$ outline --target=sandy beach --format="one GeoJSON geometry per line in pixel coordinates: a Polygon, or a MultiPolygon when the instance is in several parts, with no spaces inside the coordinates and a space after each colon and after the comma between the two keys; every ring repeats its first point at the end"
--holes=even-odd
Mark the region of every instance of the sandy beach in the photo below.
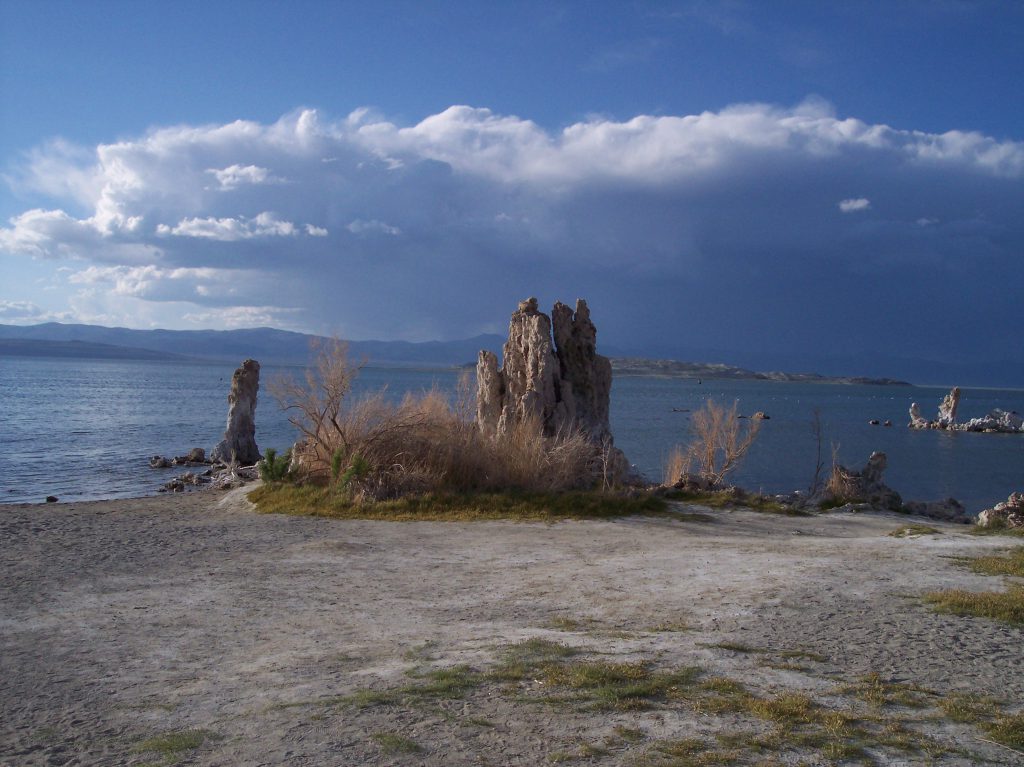
{"type": "MultiPolygon", "coordinates": [[[[955,559],[1008,548],[1014,540],[966,535],[966,527],[932,523],[942,534],[897,538],[888,533],[911,520],[901,515],[836,513],[804,518],[678,506],[681,515],[556,523],[389,523],[255,514],[242,489],[116,501],[0,507],[0,765],[116,764],[291,765],[421,764],[426,765],[655,764],[658,743],[759,726],[681,699],[653,702],[647,710],[597,709],[579,702],[537,703],[545,680],[479,681],[457,696],[392,695],[433,671],[465,664],[474,674],[494,667],[510,646],[535,637],[578,649],[580,658],[620,662],[645,661],[659,668],[701,667],[701,679],[728,677],[766,698],[792,690],[837,707],[861,705],[841,688],[874,673],[887,683],[928,691],[929,701],[955,693],[978,693],[1011,702],[1024,700],[1023,629],[988,620],[937,614],[919,597],[935,588],[998,589],[1002,579],[973,574],[955,559]],[[195,744],[159,753],[153,739],[181,732],[199,733],[195,744]]],[[[933,759],[927,753],[874,754],[878,764],[1016,764],[1020,756],[986,741],[979,728],[896,708],[914,727],[952,750],[933,759]]],[[[765,760],[794,765],[807,756],[783,750],[765,760]]]]}

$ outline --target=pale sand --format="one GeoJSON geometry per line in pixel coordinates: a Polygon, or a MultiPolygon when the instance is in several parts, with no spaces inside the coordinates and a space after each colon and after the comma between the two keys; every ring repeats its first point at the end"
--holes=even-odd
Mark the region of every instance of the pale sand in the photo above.
{"type": "MultiPolygon", "coordinates": [[[[651,739],[711,733],[722,723],[679,702],[644,712],[591,712],[519,702],[497,685],[474,691],[463,700],[364,708],[316,705],[317,699],[410,684],[405,672],[417,665],[488,667],[508,643],[541,636],[621,659],[646,658],[666,667],[695,665],[742,680],[764,695],[791,688],[826,696],[838,681],[871,672],[945,692],[959,690],[994,694],[1009,701],[1024,701],[1023,630],[987,620],[938,615],[918,599],[928,589],[958,586],[978,590],[999,588],[1000,579],[971,574],[952,558],[1009,547],[1011,539],[967,536],[963,527],[937,524],[945,534],[900,540],[886,534],[909,519],[891,514],[834,514],[805,519],[743,512],[712,512],[712,523],[652,518],[557,523],[396,523],[330,520],[254,514],[242,490],[88,503],[0,506],[0,765],[159,763],[159,756],[132,751],[146,737],[195,727],[218,735],[177,758],[178,763],[211,765],[300,764],[537,765],[584,742],[602,743],[617,724],[643,729],[651,739]],[[805,649],[825,656],[825,662],[801,661],[804,671],[779,669],[778,656],[708,647],[725,641],[773,651],[805,649]],[[398,732],[426,749],[415,755],[386,756],[371,735],[398,732]],[[658,623],[687,621],[695,630],[654,632],[658,623]]],[[[939,762],[968,765],[983,757],[1008,765],[1020,757],[975,739],[973,727],[932,724],[936,736],[957,740],[974,755],[939,762]]],[[[646,747],[613,740],[586,764],[630,764],[646,747]]],[[[927,758],[908,756],[890,764],[927,764],[927,758]]]]}

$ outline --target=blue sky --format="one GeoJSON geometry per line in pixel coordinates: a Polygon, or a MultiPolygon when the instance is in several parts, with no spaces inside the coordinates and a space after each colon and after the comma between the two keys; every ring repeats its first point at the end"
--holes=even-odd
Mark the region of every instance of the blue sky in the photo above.
{"type": "Polygon", "coordinates": [[[535,293],[544,305],[585,296],[607,342],[651,350],[701,349],[867,353],[1024,361],[1018,294],[1024,273],[1024,2],[620,2],[616,3],[64,2],[5,0],[0,5],[0,322],[74,321],[137,327],[214,328],[267,325],[360,338],[453,338],[502,330],[518,299],[535,293]]]}

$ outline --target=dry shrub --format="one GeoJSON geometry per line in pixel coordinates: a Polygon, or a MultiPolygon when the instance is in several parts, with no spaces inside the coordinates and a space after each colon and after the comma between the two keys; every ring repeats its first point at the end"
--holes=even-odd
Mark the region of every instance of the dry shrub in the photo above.
{"type": "Polygon", "coordinates": [[[680,481],[683,477],[689,474],[692,466],[693,457],[691,452],[687,449],[679,445],[675,445],[665,461],[663,475],[664,485],[673,485],[680,481]]]}
{"type": "Polygon", "coordinates": [[[848,470],[838,463],[838,444],[832,443],[832,468],[829,478],[825,484],[825,493],[835,501],[845,501],[856,498],[858,494],[858,483],[848,470]]]}
{"type": "Polygon", "coordinates": [[[702,482],[712,488],[721,487],[726,476],[738,466],[756,439],[761,426],[760,418],[743,419],[737,414],[738,402],[727,408],[709,399],[703,407],[693,413],[691,420],[692,439],[685,448],[677,446],[670,455],[666,467],[666,484],[675,484],[689,474],[691,467],[695,467],[695,472],[702,482]]]}
{"type": "Polygon", "coordinates": [[[826,493],[836,499],[851,499],[857,496],[855,479],[842,467],[837,465],[833,469],[825,486],[826,493]]]}
{"type": "Polygon", "coordinates": [[[525,420],[492,437],[483,436],[473,420],[475,405],[468,376],[461,381],[454,402],[437,390],[417,395],[408,394],[397,405],[382,392],[361,398],[350,397],[352,382],[359,369],[348,362],[345,345],[337,342],[320,348],[315,366],[300,383],[288,378],[273,383],[271,389],[304,438],[295,448],[297,469],[306,479],[323,482],[336,481],[350,491],[354,498],[383,499],[434,491],[488,491],[514,489],[539,492],[580,488],[594,484],[595,447],[578,431],[545,437],[540,419],[525,420]]]}

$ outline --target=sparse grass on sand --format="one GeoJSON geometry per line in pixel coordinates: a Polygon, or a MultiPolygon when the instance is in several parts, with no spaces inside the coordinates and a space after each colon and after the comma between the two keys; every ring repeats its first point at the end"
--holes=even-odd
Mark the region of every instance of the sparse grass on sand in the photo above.
{"type": "MultiPolygon", "coordinates": [[[[949,754],[967,756],[954,739],[931,736],[926,732],[936,720],[975,728],[988,739],[1012,750],[1024,746],[1024,715],[1006,712],[1000,700],[966,692],[943,696],[933,690],[871,674],[846,682],[837,679],[834,689],[823,695],[789,689],[756,690],[757,683],[748,684],[726,676],[713,676],[700,667],[666,668],[653,661],[632,657],[617,658],[537,637],[498,649],[494,661],[479,668],[461,666],[411,671],[412,685],[391,690],[388,704],[413,709],[445,700],[464,700],[463,712],[473,711],[473,701],[492,700],[497,694],[511,705],[534,704],[577,713],[600,711],[611,717],[641,716],[644,711],[660,712],[691,709],[701,715],[706,731],[701,735],[656,740],[640,725],[642,718],[611,723],[606,738],[596,743],[580,739],[562,743],[547,755],[550,763],[574,762],[617,752],[628,759],[623,763],[640,766],[795,763],[793,759],[817,758],[824,764],[882,764],[901,757],[920,757],[930,762],[949,754]]],[[[418,744],[388,731],[372,737],[386,754],[417,753],[418,744]]],[[[776,650],[776,654],[809,656],[814,654],[800,650],[776,650]]],[[[359,708],[358,696],[351,696],[347,703],[359,708]]]]}
{"type": "MultiPolygon", "coordinates": [[[[1024,624],[1024,586],[1012,582],[1005,591],[973,592],[961,589],[953,589],[930,592],[924,595],[925,600],[939,610],[959,615],[991,618],[1014,624],[1024,624]]],[[[1004,555],[989,555],[961,560],[963,564],[979,574],[1024,577],[1024,546],[1014,548],[1004,555]]]]}
{"type": "Polygon", "coordinates": [[[336,487],[271,483],[262,485],[247,495],[260,512],[351,519],[449,521],[464,521],[504,519],[550,521],[569,519],[612,518],[638,514],[653,515],[666,513],[667,504],[663,499],[650,495],[629,496],[593,491],[570,491],[558,493],[532,493],[511,491],[500,493],[431,493],[378,501],[370,500],[354,501],[344,490],[336,487]]]}
{"type": "Polygon", "coordinates": [[[1024,577],[1024,546],[1020,546],[1011,550],[1005,555],[989,555],[966,560],[968,566],[975,572],[988,575],[1004,575],[1024,577]]]}
{"type": "Polygon", "coordinates": [[[1009,528],[1004,525],[1000,525],[985,527],[978,525],[974,525],[968,532],[973,535],[990,536],[1024,537],[1024,528],[1009,528]]]}
{"type": "Polygon", "coordinates": [[[716,509],[729,508],[738,508],[747,509],[758,512],[801,517],[811,516],[811,513],[779,502],[761,495],[744,493],[738,494],[732,491],[691,492],[682,490],[672,490],[665,496],[668,500],[684,502],[716,509]]]}
{"type": "Polygon", "coordinates": [[[378,745],[383,753],[388,755],[401,754],[408,754],[423,753],[423,748],[419,744],[412,740],[398,734],[387,732],[373,733],[372,738],[378,745]]]}
{"type": "Polygon", "coordinates": [[[196,749],[209,739],[216,736],[211,731],[200,729],[190,729],[179,731],[167,732],[147,739],[139,743],[133,750],[137,753],[157,753],[166,759],[175,759],[187,752],[196,749]]]}
{"type": "Polygon", "coordinates": [[[1013,624],[1024,624],[1024,587],[1012,586],[1005,592],[972,592],[960,589],[955,589],[932,592],[925,595],[926,601],[942,611],[964,616],[992,618],[1013,624]]]}
{"type": "Polygon", "coordinates": [[[898,538],[909,537],[915,537],[923,535],[941,535],[941,531],[931,526],[918,523],[901,525],[889,533],[889,536],[898,538]]]}

